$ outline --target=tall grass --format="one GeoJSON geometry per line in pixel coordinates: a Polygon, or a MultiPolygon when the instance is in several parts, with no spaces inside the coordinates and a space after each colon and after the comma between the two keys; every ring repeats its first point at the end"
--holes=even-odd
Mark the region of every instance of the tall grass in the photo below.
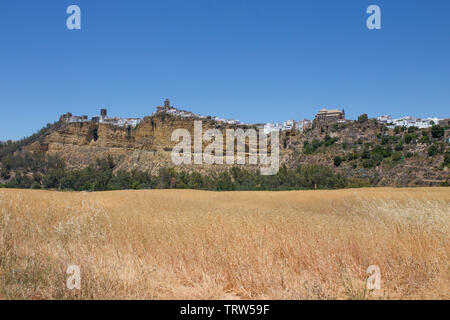
{"type": "Polygon", "coordinates": [[[450,254],[450,194],[446,188],[388,189],[390,188],[329,191],[258,192],[234,192],[223,193],[175,190],[125,191],[98,193],[66,193],[24,190],[0,190],[0,298],[7,299],[305,299],[384,299],[449,298],[450,286],[449,260],[450,254]],[[381,290],[370,291],[366,290],[367,269],[368,265],[379,265],[381,272],[381,290]],[[81,290],[67,290],[66,285],[68,265],[78,265],[81,269],[81,290]]]}

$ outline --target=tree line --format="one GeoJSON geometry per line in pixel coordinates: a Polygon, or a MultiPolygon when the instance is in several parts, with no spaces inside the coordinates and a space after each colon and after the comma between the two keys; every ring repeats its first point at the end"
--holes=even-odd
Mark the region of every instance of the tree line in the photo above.
{"type": "Polygon", "coordinates": [[[291,170],[283,166],[275,176],[261,176],[258,171],[253,171],[236,167],[220,172],[211,171],[207,173],[177,171],[173,168],[160,168],[158,174],[135,170],[131,171],[115,170],[116,165],[111,157],[97,159],[96,163],[83,169],[75,170],[67,169],[64,161],[56,156],[49,156],[38,153],[12,156],[8,156],[2,164],[2,179],[10,178],[8,182],[1,186],[11,188],[23,188],[83,191],[98,191],[136,189],[193,189],[219,191],[246,190],[285,190],[308,189],[334,189],[350,187],[351,183],[347,178],[327,167],[318,165],[305,165],[291,170]]]}

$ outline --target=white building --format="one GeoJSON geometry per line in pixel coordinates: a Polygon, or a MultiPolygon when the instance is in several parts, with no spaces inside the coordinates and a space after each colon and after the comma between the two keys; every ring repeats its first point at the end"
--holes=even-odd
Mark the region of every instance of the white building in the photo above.
{"type": "Polygon", "coordinates": [[[381,123],[386,124],[389,124],[393,122],[393,120],[391,116],[389,115],[382,115],[384,116],[380,116],[376,119],[381,123]]]}
{"type": "Polygon", "coordinates": [[[438,122],[445,119],[437,118],[428,118],[426,119],[430,124],[431,125],[436,125],[440,123],[438,122]]]}
{"type": "Polygon", "coordinates": [[[428,128],[432,126],[431,121],[426,119],[422,120],[423,119],[419,119],[415,122],[414,126],[418,127],[420,129],[424,129],[428,128]]]}
{"type": "Polygon", "coordinates": [[[143,120],[139,118],[118,118],[120,117],[109,118],[107,115],[107,110],[105,109],[101,109],[101,113],[99,119],[99,123],[103,123],[113,125],[113,126],[128,127],[128,126],[135,127],[143,120]]]}
{"type": "Polygon", "coordinates": [[[399,119],[393,119],[392,122],[394,126],[411,127],[417,127],[421,129],[425,129],[430,127],[434,125],[435,124],[439,123],[440,118],[432,118],[422,119],[409,116],[406,116],[399,119]]]}
{"type": "Polygon", "coordinates": [[[234,125],[238,125],[242,123],[238,120],[230,119],[228,119],[224,121],[228,124],[234,125]]]}
{"type": "Polygon", "coordinates": [[[397,119],[393,119],[392,121],[395,126],[401,126],[406,127],[415,126],[415,124],[417,120],[417,118],[409,116],[404,116],[404,117],[397,119]]]}
{"type": "Polygon", "coordinates": [[[406,120],[402,118],[398,119],[393,119],[393,124],[396,126],[402,127],[400,126],[407,127],[408,125],[408,124],[407,120],[406,120]]]}
{"type": "Polygon", "coordinates": [[[268,124],[264,125],[264,132],[265,134],[269,134],[273,131],[281,131],[283,126],[278,123],[266,123],[268,124]]]}
{"type": "Polygon", "coordinates": [[[136,118],[119,118],[118,120],[111,124],[124,127],[132,126],[130,127],[135,127],[139,124],[141,123],[142,119],[136,118]]]}
{"type": "Polygon", "coordinates": [[[71,116],[68,120],[69,123],[77,123],[88,122],[89,120],[87,116],[71,116]]]}
{"type": "Polygon", "coordinates": [[[296,125],[297,129],[302,132],[308,128],[310,128],[312,123],[311,120],[303,119],[305,120],[299,120],[296,125]]]}
{"type": "Polygon", "coordinates": [[[290,130],[294,129],[296,122],[295,120],[288,120],[283,123],[282,131],[283,130],[290,130]]]}

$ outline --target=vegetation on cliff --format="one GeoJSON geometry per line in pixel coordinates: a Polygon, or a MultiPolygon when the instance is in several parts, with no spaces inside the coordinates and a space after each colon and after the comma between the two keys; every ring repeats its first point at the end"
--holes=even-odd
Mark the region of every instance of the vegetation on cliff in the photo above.
{"type": "MultiPolygon", "coordinates": [[[[45,127],[30,137],[14,142],[0,143],[0,184],[7,187],[64,189],[73,190],[104,190],[154,188],[180,188],[214,190],[274,190],[357,187],[362,186],[390,186],[447,185],[450,171],[449,128],[436,125],[428,129],[398,127],[390,129],[374,120],[362,116],[355,122],[317,124],[304,132],[294,131],[283,131],[280,137],[280,162],[282,166],[279,173],[272,177],[262,177],[256,172],[257,167],[241,166],[237,168],[202,165],[195,167],[172,167],[170,154],[173,144],[170,139],[170,133],[177,128],[193,129],[192,121],[171,116],[159,116],[145,117],[144,123],[131,130],[113,126],[90,123],[82,124],[66,124],[59,122],[45,127]]],[[[205,120],[205,128],[216,127],[214,120],[205,120]]]]}
{"type": "Polygon", "coordinates": [[[341,175],[334,173],[332,169],[323,166],[313,165],[297,167],[294,171],[283,166],[275,176],[262,176],[258,173],[235,167],[219,173],[212,171],[206,174],[195,172],[177,171],[173,168],[161,168],[158,175],[153,175],[149,172],[134,170],[130,171],[116,170],[116,165],[111,157],[97,159],[96,164],[79,170],[72,170],[66,169],[64,161],[58,157],[39,154],[27,154],[23,156],[11,156],[8,161],[8,166],[15,170],[13,175],[3,187],[16,188],[50,189],[84,191],[97,191],[135,189],[195,189],[220,191],[241,190],[284,190],[307,189],[335,189],[349,187],[355,181],[350,181],[341,175]]]}
{"type": "Polygon", "coordinates": [[[49,123],[38,131],[32,135],[16,141],[8,140],[5,142],[0,142],[0,159],[4,158],[5,156],[13,154],[18,151],[19,151],[24,147],[33,143],[37,141],[41,141],[49,134],[60,126],[60,122],[57,122],[53,124],[49,123]]]}

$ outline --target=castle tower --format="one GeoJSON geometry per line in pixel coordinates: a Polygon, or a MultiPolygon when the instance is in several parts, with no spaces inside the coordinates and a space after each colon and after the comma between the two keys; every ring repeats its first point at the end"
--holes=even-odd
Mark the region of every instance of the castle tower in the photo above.
{"type": "Polygon", "coordinates": [[[101,109],[100,112],[101,117],[106,118],[107,116],[107,109],[101,109]]]}
{"type": "Polygon", "coordinates": [[[166,99],[164,103],[164,108],[170,108],[170,103],[169,99],[166,99]]]}

